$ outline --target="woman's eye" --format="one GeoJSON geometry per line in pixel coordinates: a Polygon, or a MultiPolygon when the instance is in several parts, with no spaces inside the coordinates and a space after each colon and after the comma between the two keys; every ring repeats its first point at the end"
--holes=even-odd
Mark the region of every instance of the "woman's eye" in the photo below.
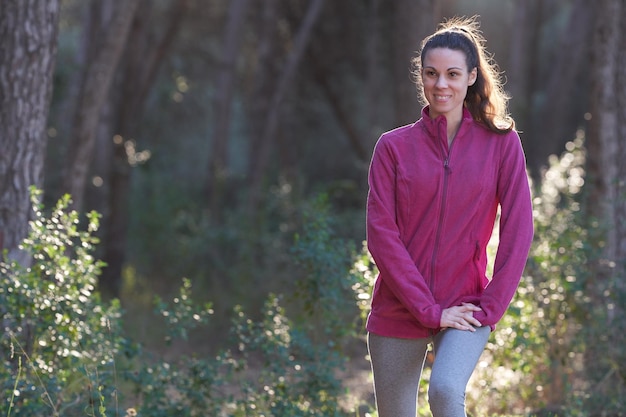
{"type": "Polygon", "coordinates": [[[459,73],[455,72],[453,72],[449,74],[451,78],[455,78],[459,76],[459,73]]]}

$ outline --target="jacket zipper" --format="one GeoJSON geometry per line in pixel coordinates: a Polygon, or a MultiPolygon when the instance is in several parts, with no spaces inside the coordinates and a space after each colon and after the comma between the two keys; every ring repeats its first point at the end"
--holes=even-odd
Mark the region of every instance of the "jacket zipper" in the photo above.
{"type": "MultiPolygon", "coordinates": [[[[442,152],[444,173],[444,180],[441,201],[441,208],[438,220],[434,247],[431,262],[431,271],[429,283],[430,289],[434,297],[435,294],[435,279],[436,261],[441,237],[443,221],[446,213],[446,206],[448,182],[449,175],[451,171],[449,165],[449,161],[452,149],[454,145],[454,140],[453,140],[446,156],[445,152],[445,148],[442,152]]],[[[435,332],[431,330],[431,336],[435,332]]]]}
{"type": "Polygon", "coordinates": [[[447,193],[448,183],[448,179],[450,171],[449,164],[449,154],[444,160],[444,181],[442,194],[441,199],[441,208],[439,216],[437,225],[437,229],[434,248],[432,257],[431,266],[431,272],[430,287],[432,293],[434,289],[435,264],[438,252],[441,237],[443,220],[445,216],[446,208],[447,193]]]}

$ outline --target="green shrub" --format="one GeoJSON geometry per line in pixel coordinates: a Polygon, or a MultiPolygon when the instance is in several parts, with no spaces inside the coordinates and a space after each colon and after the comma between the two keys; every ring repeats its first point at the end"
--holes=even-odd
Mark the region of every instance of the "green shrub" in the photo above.
{"type": "MultiPolygon", "coordinates": [[[[338,346],[341,340],[354,335],[354,320],[340,321],[337,317],[346,317],[346,311],[355,311],[355,304],[351,299],[349,290],[355,278],[348,275],[351,264],[351,247],[332,233],[332,222],[325,199],[321,197],[313,202],[310,209],[305,212],[302,232],[296,239],[292,252],[295,261],[300,267],[300,274],[295,277],[297,295],[271,296],[266,301],[260,321],[248,317],[241,306],[235,308],[228,347],[214,357],[201,359],[183,354],[173,362],[154,361],[127,374],[132,382],[138,410],[143,414],[151,416],[277,416],[344,416],[349,414],[338,405],[344,392],[336,373],[346,362],[338,346]],[[304,306],[297,322],[290,320],[280,302],[283,297],[289,297],[289,304],[304,306]]],[[[188,320],[171,318],[182,316],[194,316],[193,310],[187,307],[174,310],[161,301],[158,312],[174,325],[167,337],[168,342],[183,335],[180,330],[188,320]]],[[[177,300],[190,300],[182,294],[177,300]]]]}
{"type": "MultiPolygon", "coordinates": [[[[3,329],[0,348],[3,407],[7,416],[96,416],[119,415],[127,408],[126,416],[309,416],[351,416],[339,404],[344,391],[336,372],[346,363],[337,341],[354,335],[354,321],[331,320],[331,314],[348,318],[355,309],[355,300],[349,290],[355,285],[358,275],[349,273],[352,249],[333,234],[330,217],[322,199],[317,202],[306,221],[307,226],[295,243],[293,253],[301,269],[300,283],[305,287],[318,279],[316,292],[299,294],[303,301],[312,307],[305,313],[311,318],[319,313],[322,319],[292,322],[279,302],[281,296],[269,296],[260,320],[251,320],[239,306],[235,310],[229,347],[216,356],[200,358],[193,354],[182,353],[169,361],[121,335],[122,313],[117,301],[110,304],[103,303],[95,290],[102,263],[92,257],[97,241],[98,214],[89,213],[85,230],[80,230],[78,213],[69,210],[69,197],[62,198],[47,218],[35,192],[33,196],[34,209],[30,235],[20,247],[32,256],[32,263],[25,267],[9,260],[0,263],[0,305],[3,329]],[[312,323],[323,323],[326,319],[330,323],[319,336],[312,323]],[[323,269],[317,268],[320,260],[327,262],[323,269]]],[[[200,307],[192,301],[191,281],[184,278],[178,294],[171,302],[155,299],[155,312],[160,321],[152,324],[163,328],[166,345],[186,341],[190,331],[205,329],[213,313],[211,303],[200,307]]]]}
{"type": "Polygon", "coordinates": [[[120,349],[121,339],[117,331],[120,312],[117,302],[106,306],[94,292],[98,275],[102,264],[92,256],[97,240],[93,235],[98,226],[98,215],[90,212],[86,231],[78,230],[79,220],[77,212],[68,212],[69,196],[60,200],[48,219],[38,202],[39,193],[33,192],[32,200],[34,208],[29,237],[22,242],[21,249],[31,255],[32,263],[26,266],[7,259],[0,263],[0,316],[2,320],[2,333],[0,337],[0,371],[2,407],[8,409],[7,415],[30,416],[63,416],[96,414],[102,396],[109,398],[114,392],[113,358],[120,349]]]}
{"type": "Polygon", "coordinates": [[[353,286],[359,282],[359,276],[349,273],[355,260],[355,250],[352,242],[337,237],[334,232],[335,227],[333,218],[329,212],[329,205],[326,195],[322,194],[312,201],[310,205],[304,209],[301,230],[295,236],[295,240],[291,251],[295,263],[299,268],[295,270],[296,274],[295,285],[293,297],[298,304],[301,316],[301,324],[307,326],[311,332],[318,334],[320,338],[338,345],[347,337],[354,336],[356,329],[354,319],[359,313],[354,298],[353,286]]]}
{"type": "Polygon", "coordinates": [[[468,401],[475,403],[479,414],[504,413],[508,412],[554,414],[566,416],[586,416],[623,415],[625,386],[623,375],[626,359],[624,330],[626,323],[625,317],[615,317],[609,326],[608,316],[614,306],[626,305],[626,297],[618,284],[621,278],[613,276],[603,280],[598,278],[597,267],[602,259],[604,225],[589,217],[585,209],[585,154],[582,132],[576,140],[567,144],[567,151],[559,158],[553,157],[534,202],[535,220],[535,240],[518,293],[507,313],[490,339],[485,359],[480,365],[473,381],[475,396],[468,401]],[[594,300],[591,294],[599,292],[604,294],[604,300],[594,300]]]}

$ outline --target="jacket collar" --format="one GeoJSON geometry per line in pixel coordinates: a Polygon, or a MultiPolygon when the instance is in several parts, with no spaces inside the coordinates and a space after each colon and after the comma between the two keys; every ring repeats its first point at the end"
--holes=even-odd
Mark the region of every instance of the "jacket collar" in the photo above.
{"type": "MultiPolygon", "coordinates": [[[[433,119],[430,117],[429,110],[429,105],[423,107],[421,114],[422,116],[421,121],[428,135],[434,138],[446,138],[447,132],[447,121],[445,116],[441,115],[433,119]]],[[[471,114],[467,108],[463,106],[463,112],[461,124],[456,136],[461,137],[467,130],[473,120],[471,114]]]]}

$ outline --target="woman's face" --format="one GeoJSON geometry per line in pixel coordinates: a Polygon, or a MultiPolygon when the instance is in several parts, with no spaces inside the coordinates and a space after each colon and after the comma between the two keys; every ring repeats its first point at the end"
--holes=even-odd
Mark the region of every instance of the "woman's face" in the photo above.
{"type": "Polygon", "coordinates": [[[468,87],[474,84],[478,70],[474,68],[470,71],[467,67],[465,54],[461,51],[445,48],[435,48],[426,52],[422,66],[422,78],[424,95],[430,106],[430,117],[434,119],[440,115],[444,115],[449,120],[458,120],[462,117],[463,105],[467,92],[468,87]]]}

